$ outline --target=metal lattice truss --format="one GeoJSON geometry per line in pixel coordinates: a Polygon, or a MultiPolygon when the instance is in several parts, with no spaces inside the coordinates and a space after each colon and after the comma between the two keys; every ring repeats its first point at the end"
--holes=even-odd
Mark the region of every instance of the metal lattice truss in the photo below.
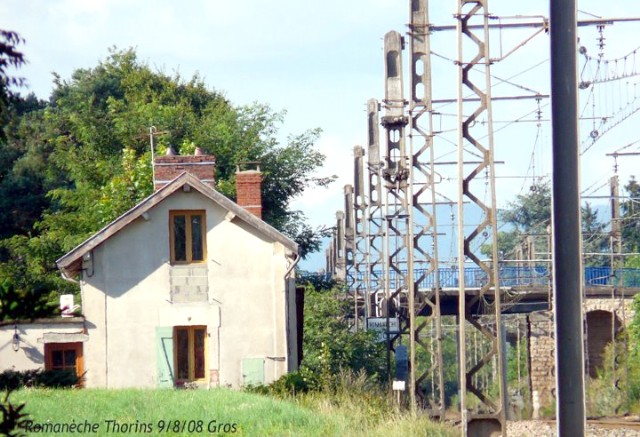
{"type": "MultiPolygon", "coordinates": [[[[354,186],[345,186],[345,213],[339,212],[336,232],[328,254],[328,263],[338,279],[344,279],[353,299],[356,324],[360,316],[399,316],[401,333],[388,336],[394,345],[405,339],[409,342],[409,399],[412,407],[420,406],[435,416],[444,416],[443,359],[436,209],[435,147],[432,108],[430,30],[427,0],[412,0],[409,31],[410,53],[410,99],[404,97],[402,53],[405,41],[398,32],[388,32],[384,39],[385,97],[380,108],[376,99],[368,102],[367,193],[364,181],[364,149],[354,148],[354,186]],[[381,151],[378,124],[384,127],[386,148],[381,151]],[[428,356],[429,363],[417,362],[417,356],[428,356]],[[381,108],[385,111],[379,122],[378,114],[381,108]],[[358,302],[364,302],[362,312],[358,302]]],[[[499,346],[502,333],[497,263],[484,262],[477,256],[479,245],[490,238],[493,250],[492,259],[498,260],[496,234],[493,148],[488,39],[488,17],[486,1],[459,1],[458,28],[458,65],[459,69],[458,118],[459,133],[458,148],[459,196],[458,200],[459,340],[459,370],[461,381],[461,409],[465,432],[483,429],[504,430],[504,402],[503,353],[499,346]],[[479,289],[466,289],[464,269],[479,268],[483,271],[486,281],[479,289]],[[483,218],[478,225],[466,226],[463,219],[470,208],[478,210],[483,218]],[[477,86],[470,78],[471,70],[483,74],[484,80],[477,86]],[[467,354],[467,329],[473,342],[474,353],[467,354]],[[463,91],[471,90],[478,99],[464,99],[463,91]],[[472,313],[472,308],[481,308],[482,317],[472,313]],[[470,27],[477,29],[477,20],[481,23],[479,36],[470,27]],[[469,395],[475,396],[477,402],[467,401],[469,395]],[[499,377],[487,379],[488,371],[499,377]],[[477,123],[481,116],[490,122],[477,123]],[[474,180],[479,175],[487,178],[480,181],[474,180]]]]}
{"type": "MultiPolygon", "coordinates": [[[[612,371],[614,378],[614,384],[617,394],[614,398],[616,414],[629,413],[629,385],[628,381],[629,371],[627,359],[629,346],[626,335],[618,336],[619,332],[626,324],[624,283],[624,277],[616,277],[611,292],[612,302],[618,302],[622,324],[618,325],[617,311],[613,311],[611,319],[611,338],[613,346],[612,371]]],[[[622,250],[622,233],[620,213],[619,180],[617,174],[610,179],[611,195],[611,208],[612,212],[610,241],[611,249],[611,272],[618,272],[622,275],[624,263],[621,256],[622,250]]]]}
{"type": "Polygon", "coordinates": [[[363,314],[365,318],[369,317],[370,305],[366,302],[370,301],[367,290],[369,281],[368,277],[367,258],[368,248],[367,225],[367,207],[365,193],[363,168],[364,154],[364,149],[360,146],[354,146],[354,182],[353,199],[355,235],[354,252],[354,268],[356,273],[354,279],[354,300],[355,328],[357,332],[360,311],[359,306],[359,299],[364,302],[363,314]]]}
{"type": "MultiPolygon", "coordinates": [[[[392,307],[399,307],[401,332],[411,332],[410,321],[407,315],[413,313],[415,292],[414,288],[412,255],[413,231],[411,224],[410,166],[406,149],[405,128],[408,123],[408,119],[404,111],[402,51],[404,43],[399,32],[391,31],[386,34],[384,39],[385,67],[385,97],[383,104],[385,112],[381,122],[386,134],[386,148],[382,173],[384,182],[385,200],[384,204],[386,261],[385,270],[385,312],[388,316],[392,307]]],[[[415,400],[415,391],[411,389],[412,400],[415,400]]],[[[412,389],[415,385],[413,379],[409,384],[412,389]]]]}
{"type": "Polygon", "coordinates": [[[368,152],[367,168],[368,180],[367,231],[368,244],[367,261],[367,287],[368,295],[367,306],[372,305],[368,314],[382,316],[383,302],[386,302],[385,297],[386,284],[385,277],[385,237],[382,178],[382,164],[380,160],[379,127],[379,103],[374,99],[369,99],[367,106],[368,152]]]}
{"type": "Polygon", "coordinates": [[[411,308],[410,321],[412,348],[410,368],[415,375],[415,390],[424,407],[431,410],[433,416],[443,416],[445,407],[442,353],[442,337],[440,307],[440,289],[438,269],[438,254],[437,235],[434,144],[431,80],[431,57],[427,0],[411,1],[411,18],[409,28],[411,59],[409,115],[411,170],[411,196],[413,232],[413,271],[418,272],[414,278],[414,289],[416,300],[411,308]],[[430,355],[430,364],[419,371],[414,358],[420,348],[430,355]],[[428,393],[423,388],[431,374],[433,385],[428,393]],[[426,288],[427,278],[433,278],[433,288],[426,288]],[[417,317],[421,314],[427,314],[431,317],[417,317]]]}
{"type": "Polygon", "coordinates": [[[334,269],[329,271],[332,273],[333,280],[344,281],[346,276],[345,247],[344,216],[344,212],[338,211],[336,214],[336,227],[333,233],[331,248],[331,258],[328,262],[329,265],[333,265],[334,269]]]}
{"type": "Polygon", "coordinates": [[[345,278],[345,283],[347,295],[353,299],[354,303],[354,318],[355,328],[357,331],[358,320],[357,316],[358,310],[357,294],[355,291],[357,272],[355,264],[355,244],[356,240],[355,229],[355,222],[354,217],[356,213],[354,209],[354,194],[352,185],[345,185],[344,190],[344,240],[345,278]]]}
{"type": "Polygon", "coordinates": [[[497,262],[491,263],[481,260],[477,255],[478,245],[487,240],[492,241],[492,260],[498,260],[494,175],[492,115],[490,90],[489,19],[487,0],[459,0],[457,18],[459,88],[458,93],[458,117],[459,123],[458,146],[458,180],[459,184],[458,215],[459,258],[458,263],[460,274],[459,289],[460,345],[459,369],[461,382],[460,393],[463,425],[471,436],[478,429],[491,429],[501,432],[505,427],[503,360],[500,344],[502,332],[498,270],[497,262]],[[475,265],[482,269],[487,279],[480,289],[472,292],[466,289],[464,269],[475,265]],[[487,387],[477,383],[481,378],[475,377],[497,360],[498,387],[487,387]],[[481,335],[482,343],[481,353],[476,356],[466,353],[467,333],[477,333],[481,335]],[[471,209],[479,211],[482,217],[479,224],[465,228],[464,217],[471,209]],[[485,309],[484,313],[492,313],[493,317],[481,317],[471,313],[471,309],[479,304],[485,309]],[[464,161],[470,153],[481,158],[480,163],[467,166],[464,161]],[[478,98],[477,102],[464,100],[463,92],[472,92],[478,98]],[[480,187],[475,178],[486,173],[489,177],[480,187]],[[471,408],[474,403],[467,395],[472,394],[480,403],[479,407],[471,408]],[[475,123],[482,117],[486,118],[487,123],[475,123]]]}

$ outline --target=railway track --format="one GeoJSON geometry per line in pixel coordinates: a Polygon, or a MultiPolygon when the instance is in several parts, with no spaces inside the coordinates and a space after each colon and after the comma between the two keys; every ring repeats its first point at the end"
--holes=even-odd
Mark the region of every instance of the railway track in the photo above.
{"type": "MultiPolygon", "coordinates": [[[[595,437],[603,436],[630,437],[640,436],[640,418],[636,416],[625,418],[598,418],[588,419],[585,435],[595,437]]],[[[556,421],[549,419],[534,420],[508,421],[507,426],[508,435],[522,437],[554,437],[557,435],[556,428],[556,421]]]]}
{"type": "Polygon", "coordinates": [[[587,424],[595,426],[600,428],[611,429],[625,429],[636,430],[640,431],[640,417],[634,417],[629,419],[619,418],[611,418],[591,419],[587,419],[587,424]]]}

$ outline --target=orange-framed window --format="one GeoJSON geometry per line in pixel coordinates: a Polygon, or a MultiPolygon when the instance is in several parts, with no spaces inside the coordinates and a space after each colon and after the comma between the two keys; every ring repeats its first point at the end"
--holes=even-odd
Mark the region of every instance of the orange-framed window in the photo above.
{"type": "Polygon", "coordinates": [[[183,210],[181,211],[170,211],[170,218],[169,223],[170,235],[171,264],[183,264],[204,262],[206,255],[206,235],[205,210],[183,210]]]}
{"type": "Polygon", "coordinates": [[[174,328],[175,366],[175,373],[177,382],[206,380],[206,341],[207,335],[205,326],[179,326],[174,328]]]}
{"type": "Polygon", "coordinates": [[[45,370],[69,370],[74,371],[77,376],[81,377],[83,373],[83,351],[81,342],[75,342],[71,343],[45,343],[45,370]]]}

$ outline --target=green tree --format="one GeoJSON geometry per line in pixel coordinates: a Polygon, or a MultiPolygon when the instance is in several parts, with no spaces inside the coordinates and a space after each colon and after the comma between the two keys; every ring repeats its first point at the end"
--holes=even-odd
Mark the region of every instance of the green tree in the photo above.
{"type": "Polygon", "coordinates": [[[19,96],[12,98],[9,121],[3,128],[4,139],[0,139],[0,238],[6,238],[17,234],[26,235],[32,232],[34,226],[50,203],[45,194],[57,186],[63,178],[54,168],[48,164],[50,155],[53,149],[53,143],[47,139],[54,134],[52,124],[44,118],[41,110],[44,104],[31,95],[24,99],[19,96]]]}
{"type": "Polygon", "coordinates": [[[281,145],[277,141],[278,128],[285,116],[262,104],[234,107],[219,93],[208,90],[197,76],[186,82],[179,77],[168,77],[139,62],[133,50],[115,51],[95,69],[75,71],[70,82],[57,79],[51,112],[65,129],[58,138],[60,145],[54,152],[53,161],[69,175],[70,185],[51,192],[52,197],[63,205],[74,207],[92,222],[99,217],[101,223],[108,222],[151,192],[151,184],[143,184],[134,190],[121,182],[131,167],[138,167],[140,179],[145,177],[141,171],[151,172],[151,168],[133,160],[149,162],[147,129],[152,125],[167,133],[157,138],[160,148],[192,143],[216,156],[217,166],[216,170],[217,188],[231,198],[235,197],[235,169],[238,164],[247,161],[259,161],[263,172],[264,219],[300,243],[304,254],[317,247],[320,235],[309,237],[308,228],[300,224],[305,221],[300,212],[291,210],[289,202],[310,186],[327,185],[335,178],[319,178],[311,176],[323,165],[324,156],[313,147],[321,131],[315,129],[289,138],[287,144],[281,145]],[[110,194],[101,205],[85,204],[87,199],[94,199],[98,192],[104,193],[104,186],[110,186],[110,194]],[[125,162],[120,160],[120,155],[126,148],[130,155],[125,162]],[[115,192],[119,189],[129,190],[129,194],[115,192]],[[107,199],[114,199],[114,204],[106,205],[107,199]]]}
{"type": "MultiPolygon", "coordinates": [[[[15,111],[10,107],[13,101],[20,101],[11,90],[11,86],[21,86],[25,81],[21,78],[17,78],[9,74],[8,67],[18,68],[26,62],[23,53],[16,48],[24,40],[15,32],[0,29],[0,163],[0,199],[4,198],[1,185],[5,179],[5,164],[8,157],[11,161],[10,151],[5,148],[6,132],[15,111]]],[[[30,289],[31,294],[25,295],[16,290],[14,284],[0,276],[0,321],[18,316],[36,317],[40,315],[41,305],[41,295],[38,290],[30,289]],[[31,296],[34,301],[28,301],[31,296]]],[[[19,430],[25,423],[27,419],[27,414],[23,412],[25,404],[14,405],[9,401],[10,389],[5,394],[0,401],[0,431],[3,435],[12,436],[23,435],[19,430]]],[[[4,218],[0,216],[0,222],[4,218]]],[[[0,209],[4,206],[0,204],[0,209]]]]}
{"type": "Polygon", "coordinates": [[[636,251],[640,246],[640,207],[638,203],[640,199],[640,186],[634,176],[631,176],[629,182],[624,186],[628,199],[620,203],[621,213],[622,243],[625,251],[632,252],[636,251]]]}
{"type": "Polygon", "coordinates": [[[606,255],[610,250],[610,233],[606,230],[607,225],[599,220],[598,215],[598,211],[593,209],[588,202],[582,209],[582,229],[583,251],[585,254],[585,266],[600,266],[609,265],[610,261],[610,257],[606,255]]]}
{"type": "MultiPolygon", "coordinates": [[[[550,253],[548,228],[551,224],[551,187],[547,182],[532,186],[529,194],[517,196],[515,201],[508,204],[507,208],[499,211],[498,216],[502,226],[509,230],[498,232],[498,242],[499,250],[507,257],[514,257],[517,246],[524,242],[526,236],[533,237],[536,253],[550,253]]],[[[609,249],[609,234],[606,229],[608,224],[601,221],[598,216],[598,212],[587,202],[581,209],[581,217],[583,244],[583,253],[606,253],[609,249]]],[[[606,256],[593,255],[586,258],[586,265],[604,265],[608,263],[606,256]]],[[[484,245],[481,252],[487,256],[491,256],[491,245],[484,245]]]]}
{"type": "Polygon", "coordinates": [[[25,55],[17,48],[24,40],[17,32],[0,29],[0,121],[4,127],[7,122],[10,102],[15,97],[11,87],[21,87],[24,83],[24,78],[14,76],[10,72],[11,68],[17,69],[26,63],[25,55]]]}
{"type": "Polygon", "coordinates": [[[375,333],[360,331],[356,333],[352,332],[348,318],[353,309],[351,303],[341,298],[344,293],[338,289],[319,291],[315,291],[312,287],[308,287],[305,293],[304,336],[302,372],[314,380],[309,381],[312,388],[320,388],[331,385],[342,370],[350,370],[356,373],[362,371],[372,378],[381,380],[385,377],[386,369],[386,355],[384,343],[375,341],[375,333]]]}
{"type": "Polygon", "coordinates": [[[518,195],[515,202],[510,202],[507,209],[501,211],[500,216],[501,220],[513,224],[516,229],[521,232],[526,232],[532,230],[542,232],[549,223],[551,215],[551,189],[549,183],[539,183],[531,186],[530,192],[525,195],[518,195]]]}
{"type": "Polygon", "coordinates": [[[20,86],[24,85],[24,79],[9,74],[8,68],[18,68],[26,63],[24,54],[16,47],[24,41],[17,32],[4,30],[0,29],[0,83],[5,93],[10,94],[8,88],[13,85],[20,86]]]}
{"type": "MultiPolygon", "coordinates": [[[[551,218],[551,191],[549,183],[540,183],[532,186],[529,193],[517,196],[515,201],[510,203],[503,209],[498,212],[498,218],[501,226],[508,229],[497,233],[499,251],[506,257],[510,258],[515,256],[516,247],[523,242],[526,236],[534,237],[537,252],[548,252],[547,236],[547,228],[550,224],[551,218]]],[[[485,256],[491,256],[491,245],[484,245],[481,250],[485,256]]]]}
{"type": "MultiPolygon", "coordinates": [[[[12,69],[17,69],[26,63],[26,57],[17,47],[25,41],[15,32],[0,29],[0,189],[0,238],[30,229],[34,221],[34,217],[42,207],[42,190],[43,177],[30,177],[34,168],[38,167],[36,172],[42,170],[42,161],[32,146],[23,141],[16,141],[16,137],[24,127],[20,126],[19,118],[44,105],[32,93],[24,99],[15,89],[24,86],[25,80],[10,73],[12,69]]],[[[35,126],[38,121],[34,121],[29,126],[35,126]]]]}
{"type": "Polygon", "coordinates": [[[302,213],[291,208],[291,200],[312,186],[327,186],[335,177],[314,177],[325,158],[314,146],[321,132],[317,129],[290,136],[284,145],[279,143],[278,131],[286,113],[272,110],[268,105],[256,103],[245,106],[234,106],[219,92],[208,89],[197,75],[188,80],[153,70],[138,60],[135,51],[112,49],[108,57],[93,68],[75,70],[68,81],[56,76],[54,89],[49,100],[43,103],[32,97],[15,99],[11,116],[4,128],[5,141],[0,141],[0,220],[0,280],[8,279],[20,289],[36,284],[37,276],[45,290],[68,290],[69,285],[60,280],[54,260],[152,193],[153,185],[148,131],[152,125],[163,134],[156,136],[156,153],[173,146],[186,150],[198,146],[216,157],[217,190],[235,199],[235,171],[238,164],[248,161],[260,161],[263,174],[263,215],[266,221],[296,241],[303,256],[318,248],[323,234],[321,229],[311,229],[302,213]],[[13,257],[18,251],[23,265],[19,270],[13,257]],[[21,268],[27,279],[15,276],[21,268]]]}
{"type": "Polygon", "coordinates": [[[631,398],[635,401],[640,400],[640,295],[635,295],[632,306],[634,312],[634,316],[628,330],[628,337],[629,343],[628,347],[629,353],[628,357],[629,369],[629,382],[631,398]]]}

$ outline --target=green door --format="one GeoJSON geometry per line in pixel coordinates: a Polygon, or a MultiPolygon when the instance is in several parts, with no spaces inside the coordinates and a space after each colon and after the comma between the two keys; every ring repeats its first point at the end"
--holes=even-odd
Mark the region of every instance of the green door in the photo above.
{"type": "Polygon", "coordinates": [[[173,333],[173,327],[156,327],[156,351],[158,387],[174,387],[175,383],[174,372],[174,356],[173,333]]]}
{"type": "Polygon", "coordinates": [[[249,386],[264,385],[264,359],[260,358],[245,358],[242,364],[243,386],[249,386]]]}

